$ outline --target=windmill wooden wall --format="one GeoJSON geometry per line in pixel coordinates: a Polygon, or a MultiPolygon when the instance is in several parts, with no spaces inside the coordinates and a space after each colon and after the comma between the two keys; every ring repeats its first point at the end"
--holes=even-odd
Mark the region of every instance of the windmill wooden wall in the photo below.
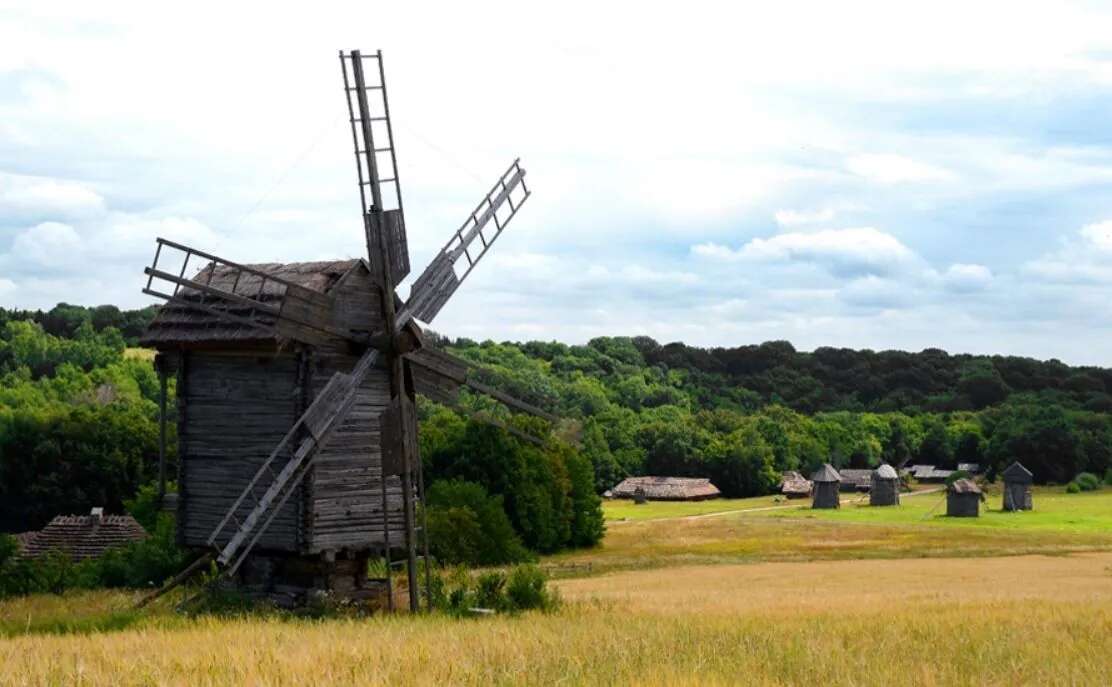
{"type": "MultiPolygon", "coordinates": [[[[143,339],[178,360],[179,446],[179,540],[186,546],[205,546],[209,536],[269,454],[335,372],[349,373],[361,353],[342,338],[326,339],[313,346],[277,341],[265,335],[225,325],[217,317],[173,305],[164,307],[143,339]]],[[[258,551],[311,554],[329,550],[374,548],[383,541],[383,502],[378,417],[390,400],[388,372],[376,368],[365,379],[352,411],[315,462],[311,472],[259,540],[258,551]]],[[[341,262],[258,266],[334,297],[333,321],[339,328],[370,332],[382,326],[380,294],[362,260],[341,262]]],[[[400,544],[403,522],[400,483],[395,476],[387,482],[392,543],[400,544]]],[[[236,514],[242,520],[250,511],[252,504],[244,502],[236,514]]],[[[229,539],[235,528],[227,528],[218,545],[229,539]]],[[[260,497],[269,483],[263,479],[255,494],[260,497]]]]}

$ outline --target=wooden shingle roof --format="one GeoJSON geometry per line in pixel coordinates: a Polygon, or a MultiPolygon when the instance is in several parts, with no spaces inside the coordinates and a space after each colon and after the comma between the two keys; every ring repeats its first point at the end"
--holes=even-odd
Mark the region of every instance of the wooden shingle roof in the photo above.
{"type": "Polygon", "coordinates": [[[706,478],[663,477],[651,476],[626,478],[611,490],[612,496],[616,498],[633,498],[638,489],[643,490],[645,497],[651,500],[688,500],[712,498],[720,496],[720,491],[706,478]]]}
{"type": "Polygon", "coordinates": [[[827,482],[840,482],[841,479],[840,474],[833,466],[828,463],[826,463],[812,475],[811,480],[818,483],[827,482]]]}
{"type": "Polygon", "coordinates": [[[67,555],[74,561],[98,557],[110,549],[121,547],[148,537],[147,533],[131,515],[85,515],[56,516],[43,530],[26,538],[21,547],[21,555],[34,558],[54,550],[67,555]]]}
{"type": "MultiPolygon", "coordinates": [[[[146,346],[171,343],[188,343],[226,341],[265,341],[275,339],[270,332],[244,324],[238,324],[203,310],[170,302],[165,304],[140,338],[140,344],[146,346]]],[[[273,277],[322,293],[327,293],[351,270],[363,261],[356,259],[334,261],[254,264],[246,266],[273,277]]],[[[225,265],[214,266],[210,263],[191,278],[195,281],[264,302],[281,300],[284,288],[279,282],[263,282],[262,278],[225,265]]],[[[273,317],[236,303],[214,301],[213,296],[207,296],[205,302],[235,315],[253,318],[267,325],[273,324],[273,317]]],[[[200,294],[195,290],[183,286],[178,295],[188,300],[199,300],[200,294]]]]}
{"type": "Polygon", "coordinates": [[[1033,473],[1027,469],[1019,462],[1015,461],[1006,468],[1002,474],[1005,482],[1011,482],[1024,483],[1028,484],[1033,482],[1033,473]]]}

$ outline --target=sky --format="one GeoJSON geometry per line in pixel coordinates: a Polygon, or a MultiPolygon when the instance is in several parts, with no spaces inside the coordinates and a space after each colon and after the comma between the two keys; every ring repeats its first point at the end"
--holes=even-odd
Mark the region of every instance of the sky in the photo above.
{"type": "Polygon", "coordinates": [[[340,49],[383,49],[414,277],[463,221],[509,162],[520,156],[533,194],[490,253],[431,325],[445,335],[498,340],[554,339],[577,344],[599,335],[640,335],[704,346],[732,346],[782,339],[805,351],[821,346],[1011,354],[1112,366],[1112,10],[1095,3],[768,3],[402,3],[207,3],[16,3],[0,0],[0,307],[49,308],[55,303],[145,305],[143,272],[159,235],[245,264],[360,257],[364,249],[355,167],[337,54],[340,49]]]}

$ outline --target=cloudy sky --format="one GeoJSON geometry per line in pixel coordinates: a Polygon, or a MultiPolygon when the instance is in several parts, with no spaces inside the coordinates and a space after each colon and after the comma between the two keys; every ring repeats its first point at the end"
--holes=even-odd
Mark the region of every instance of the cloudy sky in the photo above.
{"type": "Polygon", "coordinates": [[[554,3],[405,3],[301,4],[301,11],[242,3],[43,3],[0,2],[0,306],[49,307],[56,302],[142,306],[142,270],[161,235],[246,263],[360,256],[363,248],[353,157],[337,56],[338,48],[384,49],[413,261],[418,272],[515,155],[521,157],[535,193],[487,259],[434,323],[445,334],[477,338],[586,340],[600,334],[648,334],[660,340],[724,346],[786,338],[803,350],[823,345],[1009,353],[1112,366],[1112,14],[1095,3],[821,3],[554,3]]]}

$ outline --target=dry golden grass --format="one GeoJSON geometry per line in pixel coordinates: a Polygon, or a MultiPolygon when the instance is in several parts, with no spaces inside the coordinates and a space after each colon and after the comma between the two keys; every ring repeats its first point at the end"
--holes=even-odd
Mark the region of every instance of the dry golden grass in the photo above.
{"type": "Polygon", "coordinates": [[[568,604],[555,614],[462,621],[439,617],[314,621],[266,619],[152,620],[122,632],[64,636],[30,635],[0,641],[0,684],[212,685],[217,684],[299,685],[338,684],[775,684],[934,685],[1105,684],[1112,662],[1112,553],[1052,557],[1034,556],[983,560],[951,559],[726,565],[625,572],[560,583],[568,604]]]}

